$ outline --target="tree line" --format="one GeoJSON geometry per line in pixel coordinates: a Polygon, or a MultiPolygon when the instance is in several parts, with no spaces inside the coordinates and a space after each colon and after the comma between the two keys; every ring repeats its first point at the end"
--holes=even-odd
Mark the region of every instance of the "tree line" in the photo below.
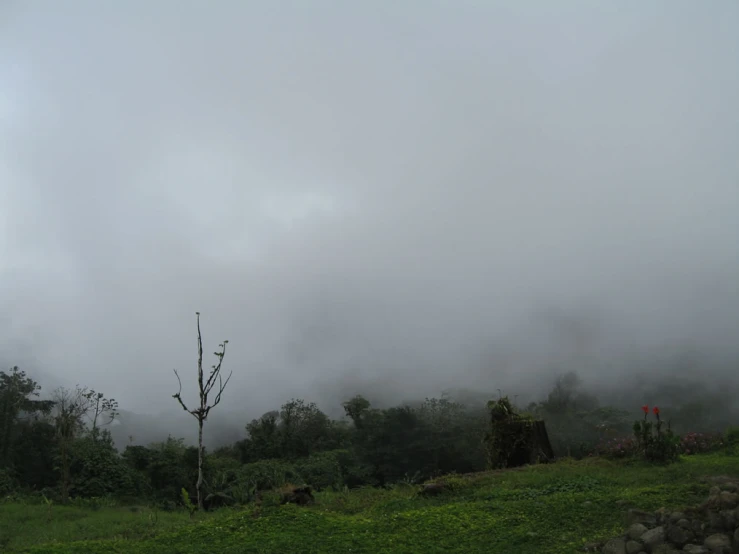
{"type": "MultiPolygon", "coordinates": [[[[41,386],[18,366],[0,373],[0,495],[37,494],[67,502],[72,498],[114,497],[136,503],[144,499],[172,507],[180,500],[183,488],[204,508],[251,501],[262,491],[289,482],[305,482],[319,490],[420,482],[443,474],[476,472],[488,469],[485,436],[490,427],[490,410],[485,404],[463,404],[446,395],[400,406],[378,409],[360,394],[342,402],[345,418],[331,419],[314,403],[296,398],[246,424],[246,439],[208,451],[202,445],[203,428],[210,411],[219,404],[229,378],[220,379],[227,341],[222,342],[210,371],[203,370],[203,348],[198,317],[198,400],[192,405],[176,392],[174,400],[197,421],[199,444],[192,447],[176,436],[148,445],[128,445],[120,451],[115,447],[109,427],[118,415],[118,401],[88,387],[58,388],[45,400],[40,399],[41,386]]],[[[635,413],[600,403],[595,396],[584,391],[577,375],[571,372],[558,377],[545,399],[518,409],[546,422],[556,456],[587,456],[604,437],[630,434],[635,413]]],[[[690,401],[672,409],[678,420],[687,418],[694,427],[699,425],[700,404],[690,401]]],[[[700,390],[688,384],[671,392],[676,399],[683,393],[695,400],[700,390]]],[[[713,400],[714,416],[718,404],[713,400]]]]}

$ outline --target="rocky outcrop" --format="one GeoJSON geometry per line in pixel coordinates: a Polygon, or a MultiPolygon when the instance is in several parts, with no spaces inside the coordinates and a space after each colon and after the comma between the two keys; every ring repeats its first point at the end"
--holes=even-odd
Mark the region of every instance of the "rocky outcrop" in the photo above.
{"type": "Polygon", "coordinates": [[[622,536],[614,538],[599,547],[602,554],[739,554],[739,480],[726,477],[710,478],[712,482],[708,499],[697,507],[671,512],[663,508],[653,513],[632,509],[628,512],[631,525],[622,536]]]}

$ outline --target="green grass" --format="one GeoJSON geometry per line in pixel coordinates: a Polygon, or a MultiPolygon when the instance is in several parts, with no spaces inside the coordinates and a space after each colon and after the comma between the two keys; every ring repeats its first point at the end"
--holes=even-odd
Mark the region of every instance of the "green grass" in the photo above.
{"type": "Polygon", "coordinates": [[[135,512],[133,507],[105,508],[94,510],[77,507],[52,505],[50,509],[43,504],[0,503],[0,552],[12,552],[40,544],[67,543],[83,540],[108,539],[123,541],[135,541],[150,538],[162,533],[188,527],[192,524],[186,512],[163,512],[142,508],[135,512]]]}
{"type": "Polygon", "coordinates": [[[363,489],[340,493],[318,493],[315,507],[277,506],[226,510],[191,521],[186,513],[160,513],[156,523],[149,512],[133,513],[123,508],[92,511],[54,506],[51,523],[47,523],[47,506],[0,505],[0,537],[10,537],[3,551],[64,554],[113,553],[292,553],[428,553],[445,552],[518,554],[533,553],[571,553],[581,550],[583,543],[620,534],[626,523],[623,516],[629,505],[650,511],[663,506],[675,508],[698,503],[706,497],[709,485],[700,482],[700,477],[720,474],[739,476],[739,457],[718,453],[681,458],[680,462],[664,468],[594,459],[577,462],[565,461],[552,465],[448,478],[453,490],[442,497],[431,499],[418,498],[413,487],[398,487],[392,490],[363,489]]]}

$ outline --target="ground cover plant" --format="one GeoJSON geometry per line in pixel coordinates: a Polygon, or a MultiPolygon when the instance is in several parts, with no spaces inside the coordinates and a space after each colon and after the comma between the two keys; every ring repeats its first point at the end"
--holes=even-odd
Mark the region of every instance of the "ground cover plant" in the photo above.
{"type": "Polygon", "coordinates": [[[739,456],[726,450],[683,457],[676,463],[662,466],[634,460],[585,459],[444,478],[445,492],[430,499],[418,494],[419,487],[413,485],[318,492],[314,506],[281,505],[276,500],[196,516],[191,522],[187,511],[159,512],[102,506],[97,509],[72,506],[56,507],[50,523],[45,505],[0,505],[0,532],[4,538],[14,531],[13,539],[5,541],[5,551],[14,552],[70,554],[94,552],[125,553],[287,552],[305,553],[332,552],[424,552],[568,553],[580,551],[587,542],[620,534],[626,524],[624,514],[629,506],[651,511],[663,506],[676,508],[700,502],[709,489],[699,478],[714,475],[739,475],[739,456]]]}

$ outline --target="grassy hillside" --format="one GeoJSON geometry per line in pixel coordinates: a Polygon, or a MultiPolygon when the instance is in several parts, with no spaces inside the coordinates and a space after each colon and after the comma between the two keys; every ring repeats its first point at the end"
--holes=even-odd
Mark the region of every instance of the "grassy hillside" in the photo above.
{"type": "Polygon", "coordinates": [[[7,552],[62,553],[256,553],[430,553],[437,552],[492,553],[569,553],[580,551],[586,542],[619,534],[625,525],[624,514],[629,505],[648,510],[699,503],[706,495],[709,487],[699,479],[707,475],[739,475],[739,457],[716,453],[683,457],[680,462],[666,467],[593,459],[448,478],[452,491],[434,499],[419,498],[416,487],[397,487],[391,490],[367,489],[316,494],[316,505],[308,508],[274,505],[252,506],[239,510],[225,510],[190,520],[186,513],[155,513],[146,508],[135,513],[129,508],[99,508],[54,507],[14,504],[0,505],[0,549],[7,552]]]}

